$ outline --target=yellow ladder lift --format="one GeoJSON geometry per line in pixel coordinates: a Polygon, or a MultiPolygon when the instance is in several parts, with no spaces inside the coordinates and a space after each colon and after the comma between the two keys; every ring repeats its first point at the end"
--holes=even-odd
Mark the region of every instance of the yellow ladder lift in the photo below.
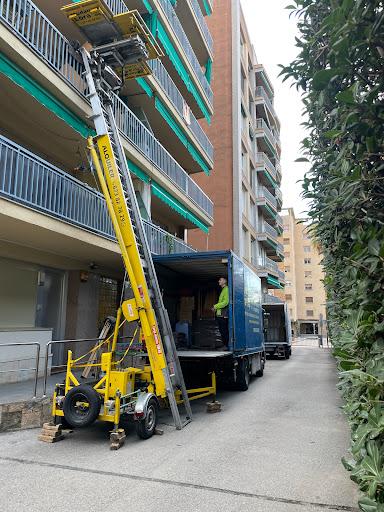
{"type": "Polygon", "coordinates": [[[211,386],[187,391],[185,385],[167,312],[164,306],[139,210],[128,166],[115,121],[114,110],[117,100],[114,91],[119,91],[125,80],[152,73],[145,60],[161,57],[161,50],[138,12],[131,11],[115,16],[102,0],[86,0],[62,8],[63,12],[81,31],[93,46],[89,53],[83,47],[79,51],[84,63],[88,95],[93,111],[93,119],[97,135],[88,139],[88,147],[91,157],[90,161],[97,173],[119,243],[125,268],[133,291],[134,298],[123,302],[118,310],[113,339],[103,340],[94,350],[103,349],[100,365],[100,380],[81,385],[72,371],[77,368],[90,366],[82,361],[87,354],[75,360],[69,350],[65,384],[57,385],[53,405],[53,418],[58,422],[62,416],[73,427],[88,426],[97,419],[112,422],[114,426],[111,435],[123,432],[119,427],[121,414],[131,414],[137,422],[137,432],[140,438],[150,438],[155,432],[159,406],[170,406],[176,427],[180,429],[192,420],[192,413],[189,400],[216,393],[216,380],[213,372],[211,386]],[[130,367],[123,369],[117,360],[116,347],[123,316],[127,322],[136,322],[145,340],[149,365],[142,369],[130,367]],[[183,403],[183,413],[178,407],[183,403]]]}

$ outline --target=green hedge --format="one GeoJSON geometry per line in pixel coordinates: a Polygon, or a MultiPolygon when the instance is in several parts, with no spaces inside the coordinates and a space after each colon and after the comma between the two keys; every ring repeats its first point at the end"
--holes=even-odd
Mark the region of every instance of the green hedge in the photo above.
{"type": "Polygon", "coordinates": [[[342,460],[353,480],[359,484],[363,496],[359,501],[360,509],[367,512],[384,511],[384,262],[384,39],[383,35],[384,19],[383,0],[296,0],[295,4],[287,7],[298,22],[300,37],[296,39],[300,55],[288,66],[282,66],[283,80],[292,79],[303,95],[308,135],[302,143],[304,157],[297,160],[311,161],[311,170],[305,177],[303,183],[303,196],[309,199],[313,233],[321,247],[325,272],[328,326],[340,372],[339,387],[345,400],[344,410],[348,415],[351,432],[351,460],[342,460]]]}

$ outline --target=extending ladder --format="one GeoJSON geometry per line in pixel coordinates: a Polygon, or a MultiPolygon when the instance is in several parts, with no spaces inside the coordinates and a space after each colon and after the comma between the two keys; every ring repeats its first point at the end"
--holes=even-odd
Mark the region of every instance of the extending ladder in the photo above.
{"type": "Polygon", "coordinates": [[[164,305],[134,190],[127,161],[115,121],[113,106],[116,99],[111,87],[104,78],[101,70],[105,68],[102,57],[95,52],[89,53],[82,47],[80,51],[85,67],[85,76],[88,89],[88,97],[91,103],[93,114],[91,118],[94,122],[97,136],[88,138],[90,153],[100,181],[120,246],[125,267],[132,286],[134,298],[123,311],[125,318],[139,321],[146,341],[147,350],[157,395],[168,400],[177,430],[181,428],[191,421],[192,413],[179,361],[167,312],[164,305]],[[180,412],[175,393],[181,394],[184,411],[180,412]]]}

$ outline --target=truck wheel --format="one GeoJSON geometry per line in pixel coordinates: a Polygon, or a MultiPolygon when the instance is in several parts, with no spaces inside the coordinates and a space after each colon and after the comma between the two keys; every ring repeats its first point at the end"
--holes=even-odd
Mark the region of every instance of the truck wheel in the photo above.
{"type": "Polygon", "coordinates": [[[154,435],[157,423],[158,417],[158,404],[155,398],[152,397],[149,401],[147,408],[146,417],[141,421],[137,421],[137,435],[142,439],[148,439],[154,435]]]}
{"type": "Polygon", "coordinates": [[[63,405],[64,419],[73,427],[86,427],[93,423],[97,418],[100,412],[100,407],[101,403],[99,394],[94,388],[86,384],[82,384],[69,390],[65,397],[63,405]]]}
{"type": "Polygon", "coordinates": [[[248,390],[250,380],[249,367],[248,359],[242,359],[239,365],[237,375],[237,386],[240,391],[244,391],[248,390]]]}
{"type": "Polygon", "coordinates": [[[289,359],[290,357],[290,350],[291,349],[287,348],[285,350],[285,359],[289,359]]]}

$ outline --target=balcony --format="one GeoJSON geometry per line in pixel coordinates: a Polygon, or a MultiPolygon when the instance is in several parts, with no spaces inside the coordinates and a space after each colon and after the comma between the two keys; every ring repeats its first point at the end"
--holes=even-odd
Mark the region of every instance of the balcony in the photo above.
{"type": "Polygon", "coordinates": [[[280,304],[284,304],[285,301],[282,300],[269,294],[263,294],[263,303],[267,304],[271,304],[275,303],[280,304]]]}
{"type": "Polygon", "coordinates": [[[265,151],[262,152],[267,152],[268,156],[270,154],[276,158],[276,153],[275,140],[272,132],[265,121],[261,118],[257,118],[256,121],[255,131],[255,135],[258,139],[259,147],[265,151]]]}
{"type": "Polygon", "coordinates": [[[260,271],[265,270],[273,273],[277,275],[278,273],[278,263],[272,260],[267,257],[260,257],[258,260],[258,268],[260,271]]]}
{"type": "Polygon", "coordinates": [[[269,109],[273,117],[276,117],[276,113],[274,109],[273,105],[264,88],[265,87],[257,86],[255,89],[255,101],[257,104],[263,101],[265,102],[269,109]]]}
{"type": "Polygon", "coordinates": [[[212,90],[202,70],[198,60],[194,52],[182,26],[169,0],[157,0],[161,7],[162,11],[170,24],[186,56],[187,60],[192,68],[199,82],[201,87],[205,94],[211,107],[213,106],[213,95],[212,90]]]}
{"type": "Polygon", "coordinates": [[[266,187],[258,187],[255,192],[256,194],[256,201],[258,206],[263,206],[268,207],[266,206],[272,207],[276,212],[277,206],[277,201],[275,197],[271,194],[266,187]]]}
{"type": "MultiPolygon", "coordinates": [[[[149,66],[153,70],[153,75],[177,110],[182,118],[184,115],[184,99],[164,66],[160,60],[156,59],[148,62],[149,66]]],[[[203,149],[206,153],[211,161],[213,162],[213,146],[193,114],[190,110],[190,123],[189,128],[200,144],[203,149]]]]}
{"type": "MultiPolygon", "coordinates": [[[[4,198],[67,223],[111,240],[117,241],[104,196],[92,188],[0,135],[0,197],[4,198]]],[[[183,253],[196,251],[179,239],[171,235],[148,221],[143,220],[144,226],[151,252],[155,254],[183,253]]]]}
{"type": "MultiPolygon", "coordinates": [[[[86,99],[86,85],[83,79],[84,66],[72,55],[70,46],[67,41],[33,3],[28,0],[4,0],[2,5],[4,6],[0,13],[0,19],[6,23],[16,35],[22,39],[28,47],[32,48],[39,56],[86,99]]],[[[114,106],[117,125],[121,135],[128,141],[180,190],[181,195],[186,195],[200,209],[211,218],[213,217],[213,204],[210,200],[162,145],[155,139],[153,135],[134,115],[129,109],[118,97],[114,95],[114,106]]]]}
{"type": "Polygon", "coordinates": [[[279,270],[278,269],[278,274],[279,280],[281,284],[285,284],[285,273],[283,271],[279,270]]]}
{"type": "Polygon", "coordinates": [[[276,230],[266,222],[259,222],[258,225],[258,231],[257,235],[261,242],[261,239],[269,238],[273,240],[273,241],[277,246],[277,241],[278,235],[276,230]]]}
{"type": "Polygon", "coordinates": [[[283,221],[282,217],[278,214],[277,213],[275,219],[278,226],[282,229],[283,229],[283,221]]]}
{"type": "Polygon", "coordinates": [[[198,3],[203,14],[205,16],[206,14],[209,15],[213,12],[213,0],[198,0],[198,3]]]}
{"type": "Polygon", "coordinates": [[[200,7],[198,0],[185,0],[182,2],[177,2],[174,7],[178,17],[187,34],[186,34],[189,40],[192,44],[199,62],[205,62],[213,56],[213,40],[200,7]],[[194,18],[196,19],[196,23],[194,22],[194,18]]]}

